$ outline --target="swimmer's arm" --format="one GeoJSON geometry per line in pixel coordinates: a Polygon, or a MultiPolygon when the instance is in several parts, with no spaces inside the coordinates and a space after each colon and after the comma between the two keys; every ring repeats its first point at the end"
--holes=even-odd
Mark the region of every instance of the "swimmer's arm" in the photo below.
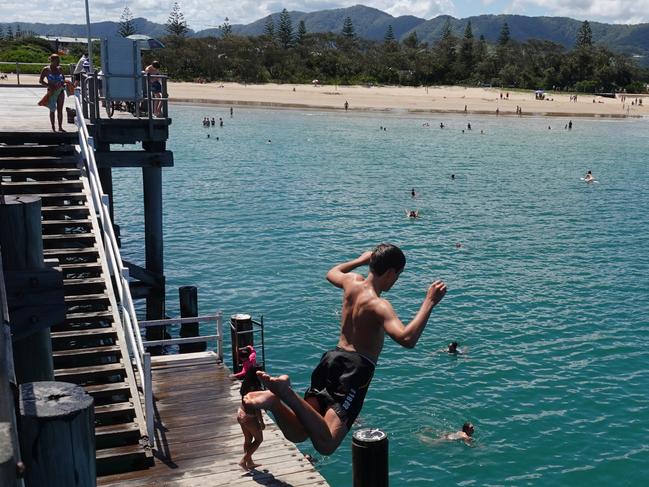
{"type": "Polygon", "coordinates": [[[405,348],[414,348],[418,341],[426,325],[434,306],[442,299],[446,292],[446,285],[441,281],[436,281],[429,287],[426,297],[417,313],[407,326],[404,326],[389,302],[382,299],[377,307],[377,313],[383,324],[385,332],[395,341],[405,348]]]}
{"type": "Polygon", "coordinates": [[[343,263],[337,265],[328,271],[326,278],[330,283],[339,288],[343,288],[346,280],[355,277],[349,272],[356,268],[369,263],[372,253],[371,251],[367,251],[357,258],[353,260],[343,263]]]}

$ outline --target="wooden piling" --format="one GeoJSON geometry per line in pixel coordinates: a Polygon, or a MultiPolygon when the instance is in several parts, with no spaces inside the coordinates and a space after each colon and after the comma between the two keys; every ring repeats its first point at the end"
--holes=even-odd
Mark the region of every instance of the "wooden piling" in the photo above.
{"type": "Polygon", "coordinates": [[[376,429],[362,429],[357,431],[353,434],[352,441],[352,465],[353,487],[388,487],[389,483],[389,466],[388,455],[389,447],[387,434],[380,430],[376,429]]]}
{"type": "Polygon", "coordinates": [[[63,382],[46,381],[21,384],[20,389],[20,441],[22,457],[26,467],[25,483],[27,487],[45,486],[52,487],[83,487],[96,485],[94,414],[94,400],[79,386],[63,382]]]}
{"type": "MultiPolygon", "coordinates": [[[[182,318],[189,317],[194,317],[198,316],[198,303],[197,288],[194,286],[183,286],[179,288],[180,314],[182,318]]],[[[194,323],[183,323],[180,327],[180,337],[199,337],[199,322],[194,323]]],[[[179,353],[202,352],[206,350],[206,342],[200,343],[179,344],[179,353]]]]}
{"type": "MultiPolygon", "coordinates": [[[[15,196],[11,195],[6,195],[3,203],[0,203],[0,246],[2,250],[2,260],[4,272],[40,269],[44,268],[41,215],[41,201],[39,197],[26,195],[15,196]]],[[[43,328],[20,339],[13,339],[13,345],[14,365],[17,382],[20,383],[54,379],[51,341],[49,328],[43,328]]]]}
{"type": "MultiPolygon", "coordinates": [[[[162,193],[162,172],[160,167],[144,167],[142,170],[145,225],[145,254],[146,270],[151,272],[158,281],[157,286],[151,290],[146,300],[146,316],[147,320],[163,319],[165,315],[163,249],[162,193]]],[[[163,326],[146,328],[146,340],[160,340],[164,338],[166,333],[163,326]]],[[[153,150],[157,149],[156,143],[142,143],[146,150],[153,150]]],[[[161,353],[159,347],[152,347],[151,351],[153,355],[161,353]]]]}
{"type": "Polygon", "coordinates": [[[231,332],[232,354],[232,369],[234,373],[238,373],[242,369],[241,362],[239,358],[239,348],[249,345],[253,345],[253,327],[251,315],[246,314],[236,314],[231,316],[231,332]]]}

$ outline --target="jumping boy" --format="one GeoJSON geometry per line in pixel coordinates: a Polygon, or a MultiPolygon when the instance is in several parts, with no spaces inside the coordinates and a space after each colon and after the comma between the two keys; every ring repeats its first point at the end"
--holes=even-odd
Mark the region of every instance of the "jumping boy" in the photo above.
{"type": "Polygon", "coordinates": [[[381,298],[381,293],[389,291],[398,279],[405,266],[406,258],[399,248],[390,244],[381,244],[372,252],[366,252],[354,260],[334,266],[327,274],[327,280],[336,287],[343,289],[343,300],[340,336],[336,348],[325,353],[312,375],[310,388],[306,391],[304,399],[292,391],[288,375],[272,377],[264,372],[257,373],[268,390],[249,393],[244,398],[244,402],[251,407],[270,410],[273,414],[278,425],[289,441],[301,442],[309,437],[317,451],[325,455],[331,455],[341,443],[361,410],[386,334],[405,348],[413,348],[421,336],[433,308],[446,294],[446,285],[441,281],[435,281],[429,288],[420,309],[410,323],[404,327],[388,300],[381,298]],[[350,271],[365,264],[369,264],[369,275],[365,277],[350,271]]]}

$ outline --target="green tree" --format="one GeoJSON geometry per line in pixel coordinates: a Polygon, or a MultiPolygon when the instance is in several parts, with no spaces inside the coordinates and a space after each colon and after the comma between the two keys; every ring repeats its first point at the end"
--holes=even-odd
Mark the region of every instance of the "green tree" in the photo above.
{"type": "Polygon", "coordinates": [[[274,39],[275,37],[275,24],[273,19],[271,15],[269,15],[266,19],[266,21],[264,27],[264,35],[268,36],[269,38],[274,39]]]}
{"type": "Polygon", "coordinates": [[[286,9],[284,8],[280,14],[279,21],[278,35],[281,45],[286,49],[290,47],[293,43],[293,32],[292,21],[290,15],[286,9]]]}
{"type": "Polygon", "coordinates": [[[3,41],[5,38],[4,29],[2,25],[0,25],[0,41],[3,41]]]}
{"type": "Polygon", "coordinates": [[[394,43],[396,40],[393,30],[392,25],[390,24],[387,29],[384,39],[385,43],[394,43]]]}
{"type": "Polygon", "coordinates": [[[442,35],[437,45],[440,74],[440,79],[449,83],[454,81],[452,70],[455,60],[457,39],[453,33],[450,18],[447,18],[442,31],[442,35]]]}
{"type": "Polygon", "coordinates": [[[178,2],[174,2],[173,6],[166,24],[166,29],[168,33],[172,35],[180,38],[184,38],[188,33],[189,29],[185,20],[184,15],[180,9],[178,2]]]}
{"type": "Polygon", "coordinates": [[[128,6],[125,6],[120,18],[119,23],[119,29],[118,31],[120,36],[125,37],[135,34],[136,30],[133,21],[133,16],[131,11],[128,6]]]}
{"type": "Polygon", "coordinates": [[[403,41],[403,44],[407,47],[411,48],[412,49],[417,49],[419,45],[419,43],[418,36],[416,31],[414,31],[406,37],[403,41]]]}
{"type": "Polygon", "coordinates": [[[356,38],[356,35],[352,20],[349,16],[344,19],[343,27],[341,32],[344,37],[348,39],[353,40],[356,38]]]}
{"type": "Polygon", "coordinates": [[[509,43],[511,39],[509,26],[508,26],[507,22],[504,22],[498,39],[498,44],[501,46],[505,46],[509,43]]]}
{"type": "Polygon", "coordinates": [[[576,48],[583,48],[592,46],[592,31],[589,23],[586,19],[582,24],[577,34],[576,39],[576,48]]]}
{"type": "Polygon", "coordinates": [[[223,24],[220,25],[219,28],[221,35],[222,38],[226,38],[230,36],[232,33],[232,27],[230,23],[229,24],[229,19],[227,16],[224,20],[223,24]]]}
{"type": "Polygon", "coordinates": [[[469,21],[465,29],[464,35],[461,42],[459,56],[459,61],[460,65],[459,68],[461,78],[465,79],[470,76],[474,65],[474,37],[472,31],[471,21],[469,21]]]}
{"type": "Polygon", "coordinates": [[[296,43],[300,45],[304,43],[305,38],[307,34],[307,31],[304,20],[300,20],[296,36],[296,43]]]}
{"type": "Polygon", "coordinates": [[[5,38],[7,40],[13,40],[14,38],[13,31],[11,25],[8,25],[7,28],[7,32],[5,38]]]}

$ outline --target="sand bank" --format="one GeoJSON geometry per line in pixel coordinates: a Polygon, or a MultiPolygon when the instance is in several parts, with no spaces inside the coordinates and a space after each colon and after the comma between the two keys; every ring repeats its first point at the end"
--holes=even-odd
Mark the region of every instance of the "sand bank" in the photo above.
{"type": "Polygon", "coordinates": [[[320,86],[283,84],[246,85],[235,83],[209,83],[205,84],[170,82],[168,88],[171,102],[306,109],[344,110],[345,101],[349,102],[349,111],[373,111],[425,113],[465,113],[476,114],[486,114],[515,115],[517,106],[521,107],[523,115],[586,117],[640,117],[649,115],[649,96],[643,100],[643,106],[629,105],[636,97],[627,96],[627,104],[618,99],[579,95],[576,102],[570,100],[571,94],[548,93],[545,100],[536,100],[533,91],[509,91],[492,88],[470,88],[449,86],[419,87],[377,87],[324,85],[320,86]]]}

